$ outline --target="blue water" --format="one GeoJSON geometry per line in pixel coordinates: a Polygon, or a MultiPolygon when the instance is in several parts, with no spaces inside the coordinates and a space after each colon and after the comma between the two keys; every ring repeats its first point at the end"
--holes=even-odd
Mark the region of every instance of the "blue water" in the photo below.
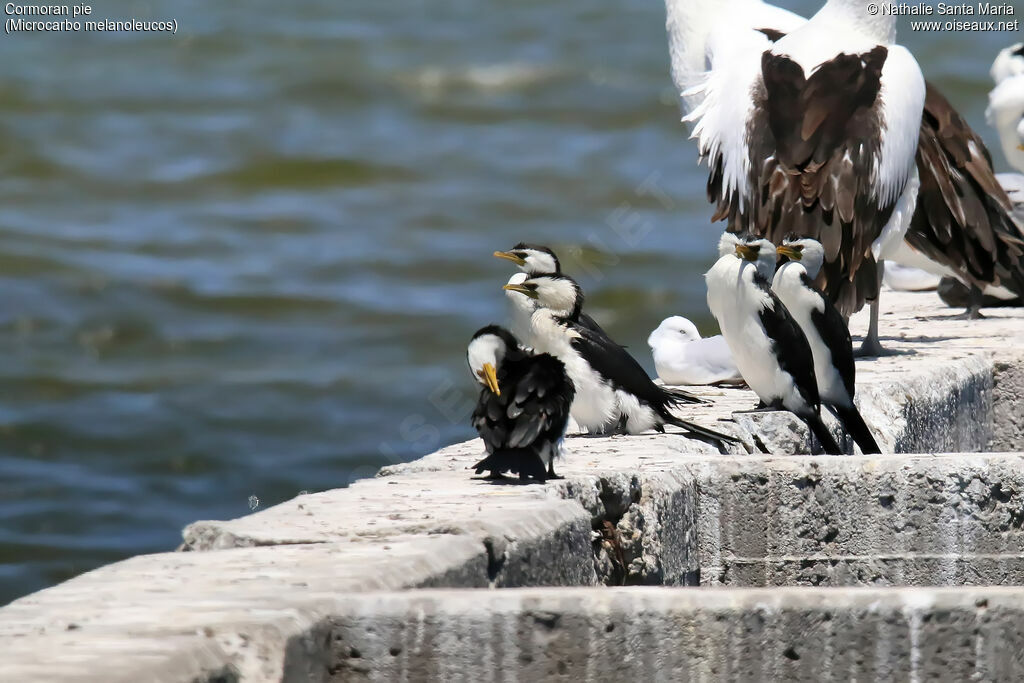
{"type": "MultiPolygon", "coordinates": [[[[206,3],[109,1],[94,7],[94,18],[177,18],[178,34],[21,34],[0,36],[0,518],[0,603],[125,556],[174,549],[184,525],[197,519],[236,517],[309,491],[341,486],[470,435],[466,403],[475,391],[463,364],[464,345],[475,328],[502,318],[508,267],[489,255],[522,239],[552,244],[587,289],[589,311],[651,368],[644,339],[668,314],[687,314],[711,332],[700,275],[711,262],[716,234],[703,193],[705,177],[678,117],[669,72],[660,1],[520,2],[481,0],[206,3]]],[[[903,33],[925,69],[991,143],[983,118],[989,64],[997,49],[1019,37],[996,33],[916,34],[903,33]]]]}

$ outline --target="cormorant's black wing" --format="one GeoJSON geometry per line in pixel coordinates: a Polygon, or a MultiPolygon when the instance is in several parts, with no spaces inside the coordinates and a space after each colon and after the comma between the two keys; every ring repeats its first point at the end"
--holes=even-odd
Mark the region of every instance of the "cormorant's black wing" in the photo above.
{"type": "Polygon", "coordinates": [[[653,406],[662,407],[676,403],[678,399],[700,403],[700,399],[680,390],[675,390],[671,393],[653,382],[639,363],[626,349],[612,340],[605,334],[577,326],[572,327],[579,336],[571,340],[572,346],[593,368],[610,382],[615,389],[620,389],[635,396],[642,401],[653,406]]]}
{"type": "Polygon", "coordinates": [[[792,376],[803,398],[815,410],[821,405],[813,365],[813,358],[810,346],[803,332],[786,307],[770,289],[766,289],[766,293],[771,297],[772,306],[767,306],[758,314],[768,336],[772,341],[772,349],[782,369],[792,376]]]}
{"type": "Polygon", "coordinates": [[[500,395],[493,394],[488,388],[482,389],[471,422],[484,442],[488,453],[506,449],[526,449],[533,446],[540,436],[556,442],[564,433],[575,391],[561,361],[547,354],[508,359],[503,363],[498,375],[500,395]]]}
{"type": "Polygon", "coordinates": [[[577,322],[580,327],[593,332],[598,332],[603,335],[607,336],[595,319],[586,313],[580,313],[580,317],[577,322]]]}
{"type": "Polygon", "coordinates": [[[855,390],[855,364],[852,347],[852,339],[847,325],[841,315],[822,293],[814,286],[813,281],[805,274],[801,275],[801,280],[805,287],[817,293],[824,305],[824,309],[820,313],[816,310],[811,310],[811,319],[812,323],[831,353],[833,364],[839,372],[850,398],[853,399],[855,390]]]}
{"type": "Polygon", "coordinates": [[[497,449],[505,448],[512,426],[506,416],[507,407],[511,400],[511,395],[504,391],[498,396],[491,392],[488,388],[484,387],[481,391],[475,408],[471,418],[471,423],[483,441],[488,453],[492,453],[497,449]]]}
{"type": "Polygon", "coordinates": [[[539,438],[557,442],[564,433],[575,392],[574,385],[567,375],[561,361],[548,354],[539,354],[519,361],[509,368],[510,373],[518,376],[515,386],[508,389],[512,396],[506,411],[510,426],[507,448],[526,448],[534,445],[539,438]]]}
{"type": "Polygon", "coordinates": [[[577,323],[579,326],[591,331],[595,332],[606,337],[608,336],[601,326],[592,317],[585,313],[581,313],[578,318],[577,323]]]}

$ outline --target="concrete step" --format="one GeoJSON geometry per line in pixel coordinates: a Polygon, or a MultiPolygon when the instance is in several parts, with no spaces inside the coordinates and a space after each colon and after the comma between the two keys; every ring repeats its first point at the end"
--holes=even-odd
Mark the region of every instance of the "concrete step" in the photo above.
{"type": "Polygon", "coordinates": [[[490,591],[432,591],[355,597],[340,611],[346,615],[330,623],[331,645],[328,661],[337,681],[481,681],[485,680],[560,681],[783,681],[817,683],[824,681],[1019,681],[1024,665],[1024,590],[999,588],[715,589],[642,588],[596,589],[579,588],[490,591]]]}

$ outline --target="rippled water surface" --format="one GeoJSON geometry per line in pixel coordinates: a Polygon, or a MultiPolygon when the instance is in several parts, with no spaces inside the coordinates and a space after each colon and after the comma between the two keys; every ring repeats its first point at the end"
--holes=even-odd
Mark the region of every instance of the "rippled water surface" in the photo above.
{"type": "MultiPolygon", "coordinates": [[[[92,7],[97,18],[177,18],[178,35],[0,35],[0,400],[0,603],[133,553],[173,550],[183,525],[200,518],[232,518],[307,491],[336,487],[472,434],[463,407],[473,391],[462,357],[472,331],[502,317],[507,266],[489,253],[523,239],[553,244],[588,291],[590,312],[651,367],[645,336],[667,314],[688,314],[711,332],[700,275],[711,262],[715,237],[693,148],[680,124],[668,74],[663,6],[659,1],[509,2],[490,0],[369,0],[226,3],[110,0],[92,7]]],[[[916,34],[902,34],[926,69],[991,142],[983,121],[988,66],[997,49],[1017,37],[998,33],[916,34]]]]}

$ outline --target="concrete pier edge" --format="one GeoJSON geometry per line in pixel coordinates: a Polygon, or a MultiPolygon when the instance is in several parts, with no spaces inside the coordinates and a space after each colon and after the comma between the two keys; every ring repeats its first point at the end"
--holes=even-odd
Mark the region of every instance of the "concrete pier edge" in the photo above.
{"type": "Polygon", "coordinates": [[[349,487],[306,495],[238,520],[193,523],[184,531],[183,552],[141,556],[95,570],[0,608],[0,680],[232,681],[493,678],[498,669],[524,676],[684,678],[782,677],[816,681],[829,652],[842,671],[863,671],[865,677],[914,678],[942,668],[995,681],[1018,669],[1024,588],[988,588],[1024,584],[1024,390],[1024,310],[994,309],[983,322],[950,321],[933,294],[885,293],[882,340],[902,354],[858,364],[858,403],[884,449],[925,455],[805,456],[806,431],[787,414],[736,415],[755,401],[747,390],[701,388],[716,403],[694,409],[687,417],[733,431],[745,442],[727,455],[677,434],[571,439],[562,479],[542,486],[497,485],[472,478],[465,468],[480,456],[479,442],[458,444],[349,487]],[[794,632],[807,635],[803,645],[781,647],[794,632]]]}

